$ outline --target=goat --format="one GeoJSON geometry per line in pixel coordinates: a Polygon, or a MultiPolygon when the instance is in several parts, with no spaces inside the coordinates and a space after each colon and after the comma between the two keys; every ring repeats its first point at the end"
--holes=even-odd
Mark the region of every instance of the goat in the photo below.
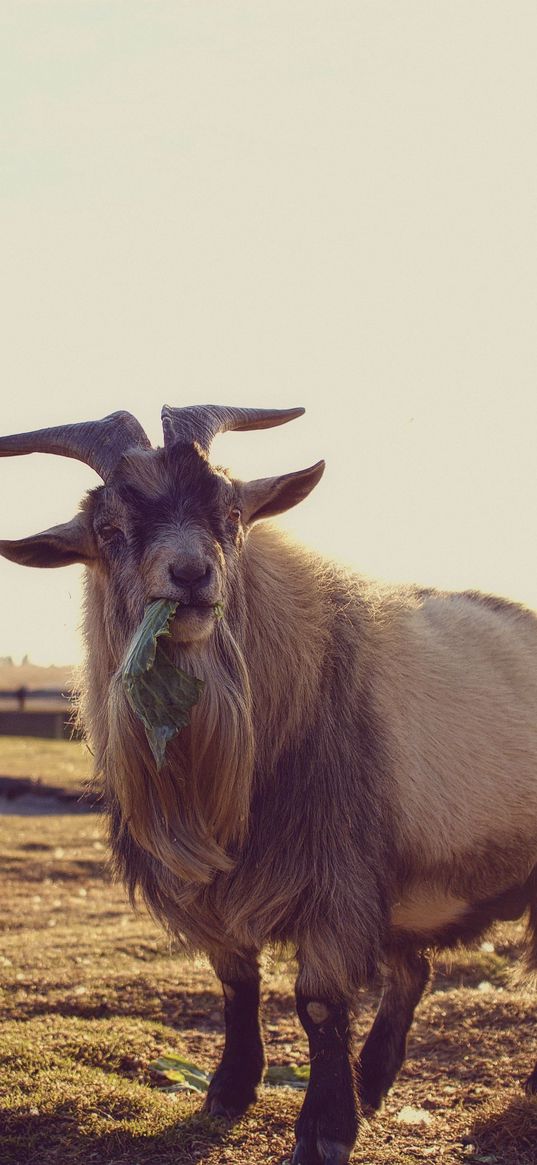
{"type": "MultiPolygon", "coordinates": [[[[218,431],[276,426],[303,413],[208,406],[163,410],[164,446],[155,450],[131,414],[0,439],[0,456],[42,451],[78,458],[92,466],[105,482],[87,494],[75,519],[34,536],[0,543],[0,553],[20,564],[49,568],[74,562],[86,563],[85,633],[88,651],[81,711],[108,807],[113,861],[133,897],[140,890],[152,914],[192,952],[206,952],[224,988],[226,1034],[224,1055],[208,1089],[208,1113],[235,1117],[253,1101],[265,1066],[259,1018],[259,955],[266,944],[294,944],[298,966],[296,1006],[310,1045],[311,1077],[296,1131],[293,1165],[345,1165],[355,1142],[361,1113],[378,1110],[404,1059],[407,1033],[429,975],[428,951],[477,938],[495,919],[519,917],[529,907],[527,967],[537,971],[537,621],[523,606],[471,592],[454,594],[416,588],[380,586],[341,570],[260,522],[297,504],[319,482],[325,463],[273,478],[244,483],[208,463],[211,440],[218,431]],[[165,764],[159,772],[119,682],[122,659],[147,603],[159,597],[179,601],[169,651],[177,664],[206,682],[187,728],[168,746],[165,764]],[[384,984],[377,1016],[356,1062],[350,1020],[361,988],[380,975],[384,984]],[[214,603],[223,604],[224,618],[215,620],[214,603]]],[[[525,1085],[537,1093],[537,1065],[525,1085]]]]}

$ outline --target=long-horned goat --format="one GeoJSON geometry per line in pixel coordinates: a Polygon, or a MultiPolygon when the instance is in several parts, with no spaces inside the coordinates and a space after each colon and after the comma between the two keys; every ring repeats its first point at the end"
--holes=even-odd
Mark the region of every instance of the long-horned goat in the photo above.
{"type": "MultiPolygon", "coordinates": [[[[526,608],[485,595],[375,586],[296,546],[261,520],[286,510],[307,496],[323,474],[324,463],[296,473],[244,483],[208,463],[211,440],[218,431],[276,426],[303,412],[211,407],[163,408],[164,446],[154,450],[138,422],[124,411],[97,421],[1,438],[0,456],[44,451],[81,459],[100,473],[104,484],[88,492],[75,519],[34,536],[0,543],[0,553],[25,566],[52,567],[77,562],[86,564],[86,668],[82,712],[109,810],[114,863],[133,895],[140,890],[151,912],[192,951],[206,951],[225,991],[225,1053],[209,1087],[209,1113],[238,1115],[254,1100],[265,1064],[259,1021],[259,955],[266,943],[292,943],[298,963],[297,1009],[310,1043],[311,1079],[296,1129],[295,1165],[344,1165],[355,1142],[361,1111],[378,1109],[404,1058],[406,1036],[430,972],[426,951],[477,938],[494,919],[518,917],[529,907],[528,966],[537,970],[537,621],[526,608]],[[165,765],[157,770],[141,726],[127,702],[118,676],[126,649],[151,599],[177,600],[172,649],[176,663],[206,683],[188,726],[168,746],[165,765]],[[360,988],[381,974],[384,985],[377,1017],[356,1061],[349,1016],[358,1006],[360,988]],[[214,604],[223,604],[224,618],[214,619],[214,604]]],[[[537,1065],[525,1086],[537,1092],[537,1065]]]]}

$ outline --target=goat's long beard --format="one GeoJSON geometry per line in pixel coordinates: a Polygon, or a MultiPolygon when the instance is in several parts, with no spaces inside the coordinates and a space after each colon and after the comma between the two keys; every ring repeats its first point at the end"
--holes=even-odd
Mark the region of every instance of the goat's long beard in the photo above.
{"type": "Polygon", "coordinates": [[[135,718],[125,697],[119,673],[114,676],[110,686],[108,711],[109,731],[104,767],[108,793],[119,803],[122,819],[137,844],[159,861],[170,872],[187,884],[210,883],[217,872],[228,872],[234,867],[233,854],[240,846],[247,830],[251,793],[254,749],[250,688],[243,654],[226,622],[220,622],[207,642],[196,647],[174,646],[174,663],[206,682],[200,701],[192,710],[190,725],[167,745],[165,762],[159,772],[151,755],[141,723],[135,718]]]}

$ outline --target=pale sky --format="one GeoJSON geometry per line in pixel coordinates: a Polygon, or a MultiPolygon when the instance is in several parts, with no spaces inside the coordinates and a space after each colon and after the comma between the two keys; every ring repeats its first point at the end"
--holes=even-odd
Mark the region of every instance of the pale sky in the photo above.
{"type": "MultiPolygon", "coordinates": [[[[282,407],[306,405],[306,416],[281,430],[220,437],[214,456],[244,477],[284,472],[327,458],[323,482],[285,522],[298,538],[373,575],[453,588],[479,587],[537,604],[537,7],[534,0],[188,0],[0,0],[2,308],[0,433],[96,417],[124,407],[134,413],[158,443],[160,405],[213,402],[282,407]]],[[[34,571],[0,560],[0,653],[47,664],[79,660],[80,569],[34,571]]],[[[0,537],[19,537],[70,518],[84,490],[99,482],[92,470],[67,459],[37,456],[0,460],[2,507],[0,537]]]]}

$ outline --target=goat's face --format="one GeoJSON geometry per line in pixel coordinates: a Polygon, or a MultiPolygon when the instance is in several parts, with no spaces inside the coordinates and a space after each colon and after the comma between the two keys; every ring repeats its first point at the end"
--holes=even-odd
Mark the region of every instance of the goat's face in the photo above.
{"type": "Polygon", "coordinates": [[[190,644],[211,636],[217,616],[226,606],[244,536],[240,489],[224,472],[211,467],[200,449],[192,444],[174,446],[170,450],[136,451],[123,457],[111,482],[90,494],[85,510],[98,567],[105,575],[114,595],[114,606],[127,614],[134,628],[142,617],[144,607],[152,600],[163,598],[178,602],[178,609],[171,628],[173,639],[190,644]]]}
{"type": "Polygon", "coordinates": [[[173,409],[163,408],[164,448],[152,449],[142,428],[131,414],[118,413],[99,421],[0,438],[0,456],[44,450],[82,459],[98,471],[106,484],[90,492],[74,520],[29,538],[0,542],[0,554],[20,564],[46,567],[82,562],[97,572],[104,585],[104,603],[110,638],[117,642],[135,630],[149,601],[165,598],[179,603],[171,632],[177,643],[194,645],[210,638],[218,615],[226,612],[235,592],[238,560],[245,536],[254,521],[285,511],[305,497],[323,475],[323,461],[303,471],[246,483],[233,480],[225,471],[210,466],[207,453],[213,435],[225,429],[266,427],[291,419],[304,410],[281,411],[232,409],[215,406],[173,409]]]}

